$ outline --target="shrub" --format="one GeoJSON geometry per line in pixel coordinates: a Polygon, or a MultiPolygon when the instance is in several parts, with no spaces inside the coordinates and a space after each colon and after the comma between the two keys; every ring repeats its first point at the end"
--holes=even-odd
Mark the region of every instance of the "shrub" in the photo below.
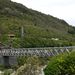
{"type": "Polygon", "coordinates": [[[14,71],[12,69],[8,69],[4,71],[4,75],[9,75],[14,71]]]}
{"type": "Polygon", "coordinates": [[[52,58],[49,63],[47,67],[44,69],[45,75],[75,75],[75,52],[73,52],[69,54],[63,54],[52,58]]]}

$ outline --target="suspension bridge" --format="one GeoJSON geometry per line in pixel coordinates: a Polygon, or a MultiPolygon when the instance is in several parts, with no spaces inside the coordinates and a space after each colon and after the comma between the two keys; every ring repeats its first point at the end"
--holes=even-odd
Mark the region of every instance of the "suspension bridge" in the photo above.
{"type": "Polygon", "coordinates": [[[61,53],[67,52],[68,53],[74,50],[75,47],[46,47],[44,48],[13,48],[9,49],[11,48],[7,49],[1,49],[0,52],[0,56],[33,56],[34,55],[43,57],[46,56],[53,56],[57,55],[61,53]]]}
{"type": "Polygon", "coordinates": [[[0,63],[2,63],[8,66],[10,63],[11,65],[16,63],[15,60],[16,62],[16,57],[21,56],[35,56],[44,57],[48,57],[58,55],[62,53],[68,52],[66,53],[68,53],[72,51],[74,51],[75,47],[74,46],[71,46],[67,47],[51,47],[37,48],[0,48],[0,63]]]}

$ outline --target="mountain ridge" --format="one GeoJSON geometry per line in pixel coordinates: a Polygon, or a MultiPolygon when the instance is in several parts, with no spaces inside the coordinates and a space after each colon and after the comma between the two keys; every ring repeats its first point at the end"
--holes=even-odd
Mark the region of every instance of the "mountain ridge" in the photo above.
{"type": "Polygon", "coordinates": [[[1,41],[6,44],[9,43],[6,41],[9,41],[8,34],[13,34],[17,37],[13,40],[13,46],[20,47],[21,42],[22,44],[21,39],[21,26],[25,27],[24,28],[24,32],[23,43],[24,46],[22,47],[34,47],[47,46],[59,46],[60,42],[63,46],[64,43],[66,43],[66,45],[70,45],[68,44],[74,45],[75,38],[74,40],[75,32],[75,27],[71,26],[65,21],[61,19],[59,19],[50,15],[45,14],[34,10],[30,9],[23,5],[19,3],[13,2],[9,0],[5,1],[7,0],[0,0],[0,32],[1,38],[0,42],[1,41]],[[59,40],[57,42],[51,39],[53,38],[58,38],[59,40]],[[52,45],[51,44],[52,42],[52,45]]]}

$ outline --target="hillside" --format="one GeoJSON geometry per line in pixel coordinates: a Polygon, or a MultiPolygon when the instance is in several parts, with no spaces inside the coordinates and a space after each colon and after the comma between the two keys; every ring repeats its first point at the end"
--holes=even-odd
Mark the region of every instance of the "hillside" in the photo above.
{"type": "Polygon", "coordinates": [[[15,47],[37,47],[52,46],[62,46],[75,45],[75,37],[74,39],[75,33],[75,27],[70,26],[68,23],[63,20],[57,18],[50,15],[47,15],[43,13],[36,11],[33,10],[26,7],[21,4],[13,2],[9,0],[0,0],[0,41],[5,44],[9,44],[8,45],[10,44],[10,40],[8,36],[10,34],[14,34],[15,36],[15,37],[12,41],[12,45],[15,47]],[[24,36],[25,37],[21,38],[21,29],[22,25],[24,28],[24,36]],[[58,39],[57,41],[54,39],[58,39]]]}

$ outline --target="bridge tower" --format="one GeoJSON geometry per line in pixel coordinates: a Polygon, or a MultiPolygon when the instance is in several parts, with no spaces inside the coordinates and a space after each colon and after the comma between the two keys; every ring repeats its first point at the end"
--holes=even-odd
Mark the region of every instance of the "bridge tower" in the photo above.
{"type": "Polygon", "coordinates": [[[21,26],[21,38],[25,37],[24,36],[24,28],[25,27],[21,26]]]}
{"type": "MultiPolygon", "coordinates": [[[[0,64],[4,65],[7,69],[8,68],[12,66],[13,65],[17,64],[17,57],[13,56],[5,56],[1,54],[0,55],[0,64]]],[[[10,43],[9,47],[7,47],[0,42],[0,51],[2,51],[2,49],[11,48],[12,48],[12,40],[11,39],[15,36],[12,35],[8,37],[10,38],[10,43]]]]}
{"type": "Polygon", "coordinates": [[[23,47],[23,46],[24,34],[25,33],[24,30],[24,26],[22,24],[21,28],[21,32],[20,30],[21,34],[20,37],[21,35],[21,41],[20,46],[23,47]]]}
{"type": "MultiPolygon", "coordinates": [[[[7,56],[0,56],[0,64],[4,65],[5,67],[9,66],[9,57],[7,56]]],[[[0,41],[0,51],[3,51],[1,50],[5,47],[4,46],[0,41]]]]}

